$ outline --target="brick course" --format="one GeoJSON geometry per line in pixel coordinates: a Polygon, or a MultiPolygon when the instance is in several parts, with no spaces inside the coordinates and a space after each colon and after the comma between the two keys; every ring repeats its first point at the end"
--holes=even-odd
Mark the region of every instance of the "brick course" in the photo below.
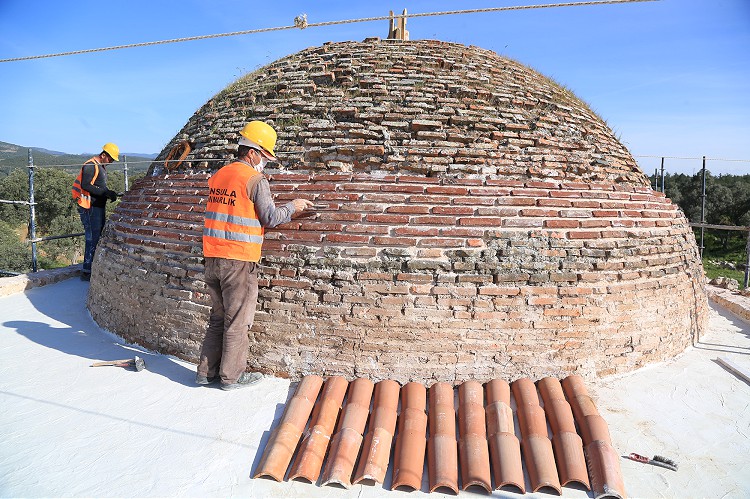
{"type": "Polygon", "coordinates": [[[538,73],[483,49],[433,41],[376,41],[327,44],[281,59],[232,84],[201,108],[160,155],[161,160],[181,139],[193,142],[192,162],[167,173],[159,163],[125,195],[107,226],[96,256],[88,307],[98,324],[142,345],[196,361],[210,306],[202,278],[201,228],[209,175],[236,151],[237,132],[248,119],[265,119],[279,129],[278,156],[289,170],[268,172],[278,202],[300,197],[326,203],[327,209],[267,232],[261,269],[258,312],[251,333],[250,368],[296,378],[308,373],[415,381],[564,376],[574,372],[589,377],[626,371],[679,354],[706,327],[707,313],[702,270],[693,234],[683,214],[663,194],[652,192],[646,178],[606,125],[577,98],[538,73]]]}

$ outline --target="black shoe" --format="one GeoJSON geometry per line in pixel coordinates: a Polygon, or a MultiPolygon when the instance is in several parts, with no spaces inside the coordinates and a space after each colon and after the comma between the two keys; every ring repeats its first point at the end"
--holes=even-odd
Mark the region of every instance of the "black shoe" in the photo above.
{"type": "Polygon", "coordinates": [[[89,273],[81,273],[80,278],[83,281],[90,281],[91,277],[91,274],[89,273]]]}
{"type": "Polygon", "coordinates": [[[255,384],[261,380],[263,376],[259,373],[255,372],[247,373],[249,372],[243,372],[236,383],[226,384],[222,384],[221,387],[222,390],[232,390],[249,386],[255,384]]]}
{"type": "Polygon", "coordinates": [[[214,383],[220,381],[220,376],[218,375],[212,377],[208,377],[198,374],[197,373],[195,382],[199,385],[206,385],[214,383]]]}

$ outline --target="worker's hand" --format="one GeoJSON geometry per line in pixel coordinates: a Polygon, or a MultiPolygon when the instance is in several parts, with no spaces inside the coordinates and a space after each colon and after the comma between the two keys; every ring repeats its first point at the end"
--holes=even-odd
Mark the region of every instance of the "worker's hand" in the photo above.
{"type": "Polygon", "coordinates": [[[114,202],[117,198],[117,194],[115,191],[108,189],[107,189],[105,193],[105,195],[109,200],[114,202]]]}
{"type": "Polygon", "coordinates": [[[296,199],[292,201],[292,203],[295,209],[295,213],[303,211],[312,207],[313,205],[312,201],[304,199],[296,199]]]}

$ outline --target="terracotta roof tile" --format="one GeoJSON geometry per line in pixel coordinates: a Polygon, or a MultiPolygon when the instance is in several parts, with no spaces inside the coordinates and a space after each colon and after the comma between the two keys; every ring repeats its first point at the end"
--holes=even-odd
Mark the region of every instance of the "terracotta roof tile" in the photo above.
{"type": "Polygon", "coordinates": [[[607,423],[600,415],[580,376],[570,376],[561,381],[550,377],[541,379],[536,385],[529,378],[521,378],[509,385],[504,379],[494,379],[483,386],[477,380],[466,381],[458,387],[458,420],[456,416],[454,387],[448,383],[437,382],[429,388],[429,405],[425,386],[415,381],[402,387],[394,380],[381,381],[376,385],[362,377],[350,383],[337,375],[324,382],[319,376],[306,376],[299,384],[278,425],[273,431],[254,477],[267,476],[281,482],[303,431],[307,426],[288,479],[302,478],[315,483],[319,478],[321,466],[329,450],[321,480],[322,485],[337,484],[349,489],[354,469],[354,483],[369,480],[382,483],[387,473],[395,429],[398,422],[393,462],[391,487],[421,488],[426,450],[430,493],[444,486],[458,495],[460,470],[462,489],[477,485],[492,493],[492,478],[496,489],[511,487],[526,493],[524,466],[528,475],[530,489],[536,492],[546,488],[562,495],[562,484],[577,483],[591,489],[595,498],[608,497],[624,499],[625,495],[618,454],[612,446],[607,423]],[[334,436],[330,438],[338,414],[339,419],[334,436]],[[517,426],[514,421],[513,406],[516,410],[517,426]]]}
{"type": "Polygon", "coordinates": [[[595,499],[607,498],[620,499],[625,499],[626,497],[624,484],[620,467],[620,457],[611,444],[598,440],[589,444],[585,447],[585,451],[591,483],[591,489],[594,493],[595,499]]]}
{"type": "Polygon", "coordinates": [[[521,457],[520,443],[515,434],[515,428],[512,409],[510,405],[510,386],[505,380],[496,379],[486,383],[486,413],[488,438],[495,489],[510,486],[517,488],[521,493],[525,493],[525,485],[521,457]]]}
{"type": "Polygon", "coordinates": [[[489,452],[487,437],[485,412],[483,401],[483,389],[479,381],[470,381],[463,382],[459,387],[459,409],[458,413],[459,443],[459,459],[461,472],[462,488],[464,490],[471,486],[476,485],[483,487],[490,494],[492,490],[491,484],[489,452]]]}
{"type": "Polygon", "coordinates": [[[547,377],[538,382],[539,391],[544,402],[544,409],[553,434],[552,440],[554,453],[560,480],[563,486],[575,481],[590,490],[589,481],[583,449],[582,440],[576,431],[573,414],[569,403],[565,400],[563,390],[560,381],[555,378],[547,377]]]}
{"type": "Polygon", "coordinates": [[[458,450],[456,436],[456,416],[454,400],[454,393],[452,385],[444,382],[439,382],[432,385],[429,390],[429,411],[428,468],[430,492],[433,492],[439,488],[444,487],[451,489],[454,494],[458,494],[458,450]]]}
{"type": "Polygon", "coordinates": [[[376,384],[371,416],[368,430],[362,448],[362,453],[353,483],[358,483],[363,480],[373,480],[378,483],[382,483],[388,467],[393,439],[395,433],[397,416],[400,386],[398,382],[390,380],[383,380],[376,384]]]}
{"type": "Polygon", "coordinates": [[[401,389],[401,413],[399,419],[399,430],[395,450],[392,489],[403,486],[416,490],[420,489],[423,475],[427,425],[426,402],[426,388],[420,383],[410,382],[401,389]]]}
{"type": "Polygon", "coordinates": [[[534,384],[529,378],[522,378],[513,382],[511,386],[517,409],[517,413],[521,435],[521,443],[532,490],[536,492],[543,488],[551,488],[561,495],[562,491],[556,467],[552,445],[548,435],[545,413],[539,403],[539,397],[534,384]]]}
{"type": "Polygon", "coordinates": [[[268,476],[278,481],[282,481],[309,417],[323,382],[320,376],[310,375],[303,378],[299,384],[292,399],[288,402],[278,427],[273,432],[266,446],[254,478],[268,476]]]}
{"type": "Polygon", "coordinates": [[[604,420],[599,414],[595,404],[588,393],[582,378],[576,375],[571,375],[562,380],[562,386],[581,432],[592,491],[596,499],[603,497],[626,498],[625,489],[619,462],[619,456],[612,446],[608,426],[604,420]]]}
{"type": "Polygon", "coordinates": [[[374,384],[369,379],[359,378],[350,383],[346,403],[344,407],[337,431],[331,443],[331,448],[322,478],[324,486],[333,483],[349,488],[351,484],[350,480],[355,467],[355,463],[363,441],[363,435],[369,411],[374,384]]]}
{"type": "Polygon", "coordinates": [[[330,442],[330,437],[334,429],[349,382],[345,378],[338,376],[332,376],[325,381],[320,397],[320,401],[315,406],[309,427],[304,436],[296,457],[289,474],[289,479],[304,478],[314,483],[319,477],[324,459],[330,442]]]}

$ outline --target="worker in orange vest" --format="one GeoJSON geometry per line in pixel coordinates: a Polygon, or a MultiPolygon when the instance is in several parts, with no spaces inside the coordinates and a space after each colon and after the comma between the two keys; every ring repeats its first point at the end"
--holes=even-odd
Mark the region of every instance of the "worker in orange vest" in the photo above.
{"type": "Polygon", "coordinates": [[[113,201],[117,200],[117,193],[107,188],[107,178],[106,165],[119,159],[119,147],[113,143],[105,143],[100,154],[91,158],[84,163],[72,187],[72,196],[78,205],[78,211],[84,228],[85,238],[84,258],[81,275],[81,280],[88,281],[90,280],[93,257],[105,223],[106,205],[107,200],[113,201]]]}
{"type": "Polygon", "coordinates": [[[256,372],[246,372],[249,342],[248,334],[254,319],[258,293],[258,268],[265,229],[289,222],[294,214],[311,208],[314,203],[305,199],[295,199],[278,208],[273,202],[268,180],[261,174],[267,162],[275,160],[274,149],[277,137],[276,131],[269,125],[260,121],[250,121],[240,132],[237,160],[223,167],[209,179],[209,193],[204,220],[203,249],[205,260],[205,280],[212,304],[207,330],[201,349],[195,383],[202,385],[220,382],[222,389],[229,390],[249,386],[260,380],[262,375],[256,372]]]}

